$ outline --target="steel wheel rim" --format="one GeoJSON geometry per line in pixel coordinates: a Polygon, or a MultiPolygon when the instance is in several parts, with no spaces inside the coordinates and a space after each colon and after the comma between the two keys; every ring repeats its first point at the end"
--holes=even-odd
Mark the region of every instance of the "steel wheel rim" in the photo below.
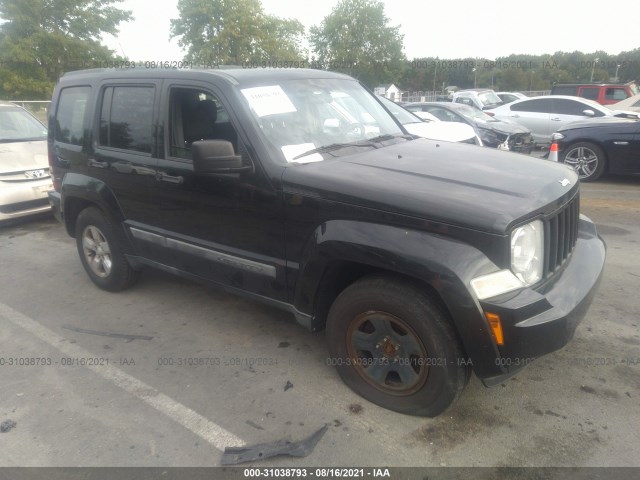
{"type": "Polygon", "coordinates": [[[598,166],[598,157],[594,151],[587,147],[578,147],[570,150],[565,157],[564,163],[573,168],[578,174],[580,178],[587,178],[594,174],[598,166]]]}
{"type": "Polygon", "coordinates": [[[109,244],[105,236],[96,226],[90,225],[85,228],[82,234],[82,246],[86,262],[94,274],[102,278],[108,277],[112,269],[112,258],[109,244]]]}
{"type": "Polygon", "coordinates": [[[420,390],[426,381],[429,370],[426,348],[414,330],[404,321],[388,313],[379,311],[369,311],[356,316],[349,325],[346,337],[349,360],[362,379],[377,389],[393,395],[410,395],[420,390]]]}

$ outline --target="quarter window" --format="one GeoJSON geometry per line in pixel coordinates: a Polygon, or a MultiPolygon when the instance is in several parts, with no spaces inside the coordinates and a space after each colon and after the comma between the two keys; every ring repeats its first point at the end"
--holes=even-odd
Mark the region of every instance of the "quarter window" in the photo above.
{"type": "Polygon", "coordinates": [[[153,108],[155,93],[154,87],[142,86],[119,86],[115,87],[107,87],[104,92],[100,116],[100,145],[108,147],[135,151],[145,153],[151,153],[152,149],[153,108]]]}
{"type": "Polygon", "coordinates": [[[72,87],[61,90],[58,106],[55,118],[55,127],[54,137],[56,141],[63,143],[81,146],[84,142],[84,132],[85,118],[88,100],[90,92],[90,87],[72,87]]]}

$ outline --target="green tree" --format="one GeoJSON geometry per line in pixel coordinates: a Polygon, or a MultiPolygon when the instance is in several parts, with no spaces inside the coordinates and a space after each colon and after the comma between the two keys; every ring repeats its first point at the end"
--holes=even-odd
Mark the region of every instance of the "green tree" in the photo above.
{"type": "Polygon", "coordinates": [[[113,6],[122,0],[1,0],[0,5],[0,17],[5,21],[0,26],[0,95],[17,99],[36,98],[48,98],[57,79],[63,72],[97,64],[114,58],[114,53],[99,42],[103,33],[116,34],[119,22],[131,20],[131,13],[113,6]]]}
{"type": "Polygon", "coordinates": [[[395,82],[402,77],[405,61],[403,50],[403,37],[398,26],[390,26],[388,17],[384,14],[384,4],[377,0],[341,0],[332,11],[319,25],[311,28],[309,42],[317,56],[317,60],[321,67],[353,75],[372,88],[381,83],[395,82]]]}
{"type": "Polygon", "coordinates": [[[179,45],[188,50],[185,60],[205,64],[232,64],[239,65],[245,62],[277,62],[289,60],[301,60],[304,56],[300,47],[304,33],[304,27],[299,21],[285,19],[265,14],[260,0],[178,0],[179,19],[171,19],[171,38],[178,37],[179,45]]]}

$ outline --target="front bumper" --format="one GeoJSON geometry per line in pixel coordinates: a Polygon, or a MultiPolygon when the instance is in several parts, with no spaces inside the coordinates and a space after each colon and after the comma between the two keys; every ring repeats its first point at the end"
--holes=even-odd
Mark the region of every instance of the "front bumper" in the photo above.
{"type": "Polygon", "coordinates": [[[53,188],[51,179],[47,177],[34,180],[16,182],[12,181],[4,181],[0,182],[0,221],[17,218],[49,211],[51,206],[47,200],[47,192],[53,188]]]}
{"type": "Polygon", "coordinates": [[[577,326],[586,314],[596,292],[603,272],[606,253],[605,242],[598,236],[595,225],[585,216],[580,216],[578,238],[574,250],[560,271],[544,284],[534,289],[530,288],[492,298],[481,302],[484,313],[494,313],[500,316],[504,338],[504,345],[497,347],[500,355],[496,359],[496,366],[500,366],[501,374],[481,379],[486,386],[492,386],[498,384],[518,371],[536,358],[559,349],[566,345],[573,337],[577,326]]]}
{"type": "Polygon", "coordinates": [[[63,217],[61,207],[61,194],[54,190],[48,193],[48,199],[52,212],[54,216],[58,221],[63,223],[63,217]]]}

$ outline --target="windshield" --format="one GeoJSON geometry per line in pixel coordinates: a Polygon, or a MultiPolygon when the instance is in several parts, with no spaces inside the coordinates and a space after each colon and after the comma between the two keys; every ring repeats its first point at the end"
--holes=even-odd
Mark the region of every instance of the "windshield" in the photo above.
{"type": "Polygon", "coordinates": [[[18,107],[0,107],[0,142],[26,141],[33,140],[42,140],[46,139],[47,129],[38,121],[28,113],[18,107]]]}
{"type": "Polygon", "coordinates": [[[271,145],[281,152],[287,162],[306,162],[322,160],[321,152],[303,156],[306,153],[320,149],[346,145],[359,146],[367,146],[378,137],[387,137],[404,134],[398,125],[370,93],[355,81],[335,79],[284,80],[273,85],[247,88],[241,90],[249,105],[251,111],[265,137],[271,145]]]}
{"type": "Polygon", "coordinates": [[[484,92],[479,94],[478,97],[483,106],[493,105],[502,103],[502,100],[498,97],[496,93],[491,91],[492,92],[484,92]]]}

